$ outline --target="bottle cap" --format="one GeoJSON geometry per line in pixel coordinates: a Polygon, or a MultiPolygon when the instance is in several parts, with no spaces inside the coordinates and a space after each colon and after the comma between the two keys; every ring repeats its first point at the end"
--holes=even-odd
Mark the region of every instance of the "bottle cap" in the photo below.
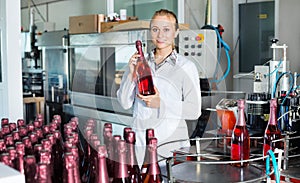
{"type": "Polygon", "coordinates": [[[37,153],[38,153],[43,149],[42,144],[35,144],[34,147],[34,152],[37,153]]]}
{"type": "Polygon", "coordinates": [[[7,134],[4,138],[6,145],[7,146],[13,146],[14,144],[13,136],[10,134],[8,136],[7,134]]]}
{"type": "Polygon", "coordinates": [[[43,149],[50,151],[52,150],[52,145],[50,140],[46,139],[42,139],[41,142],[43,149]]]}
{"type": "Polygon", "coordinates": [[[3,124],[1,131],[2,129],[2,133],[4,136],[10,134],[10,129],[8,124],[4,125],[3,124]]]}
{"type": "Polygon", "coordinates": [[[16,142],[15,147],[16,145],[16,150],[17,154],[19,154],[24,155],[25,153],[25,145],[21,142],[16,142]]]}
{"type": "Polygon", "coordinates": [[[51,162],[51,152],[47,150],[44,150],[44,149],[40,151],[40,162],[43,163],[50,164],[51,162]]]}
{"type": "Polygon", "coordinates": [[[35,132],[37,135],[38,139],[42,139],[43,137],[43,133],[42,129],[38,128],[34,130],[36,131],[35,132]]]}
{"type": "Polygon", "coordinates": [[[45,135],[46,135],[50,133],[50,126],[48,125],[44,125],[42,128],[44,136],[45,135]]]}
{"type": "Polygon", "coordinates": [[[3,125],[8,125],[9,123],[9,119],[7,118],[2,118],[1,121],[1,127],[5,126],[3,125]]]}
{"type": "Polygon", "coordinates": [[[15,142],[20,141],[21,137],[20,136],[19,131],[13,131],[12,133],[13,139],[15,142]]]}
{"type": "Polygon", "coordinates": [[[104,128],[107,127],[112,129],[112,123],[105,123],[104,126],[104,128]]]}
{"type": "Polygon", "coordinates": [[[27,136],[27,128],[25,126],[21,126],[18,128],[19,130],[20,137],[24,137],[27,136]]]}
{"type": "Polygon", "coordinates": [[[7,153],[3,153],[1,154],[0,155],[0,162],[1,162],[8,166],[12,166],[11,165],[10,155],[7,153]]]}
{"type": "Polygon", "coordinates": [[[155,137],[154,130],[155,129],[150,128],[146,130],[146,143],[149,144],[149,139],[155,137]]]}
{"type": "MultiPolygon", "coordinates": [[[[55,115],[54,114],[53,119],[57,120],[58,123],[61,124],[61,116],[59,115],[55,115]]],[[[72,118],[76,119],[76,117],[71,118],[74,119],[72,118]]],[[[78,118],[77,117],[77,119],[78,119],[78,118]]]]}
{"type": "Polygon", "coordinates": [[[30,132],[28,136],[29,136],[30,139],[33,144],[37,142],[38,141],[38,137],[36,133],[37,132],[30,132]]]}
{"type": "Polygon", "coordinates": [[[123,130],[123,137],[125,141],[127,139],[127,135],[129,131],[132,131],[132,128],[128,127],[125,127],[123,130]]]}
{"type": "Polygon", "coordinates": [[[73,130],[70,124],[65,124],[64,127],[64,134],[66,137],[70,135],[73,131],[73,130]]]}
{"type": "Polygon", "coordinates": [[[17,152],[15,148],[16,147],[9,147],[8,146],[7,151],[12,161],[13,160],[17,157],[17,152]]]}
{"type": "Polygon", "coordinates": [[[88,119],[86,125],[89,126],[95,127],[96,125],[96,121],[92,119],[88,119]]]}
{"type": "Polygon", "coordinates": [[[129,143],[134,144],[135,144],[136,140],[135,133],[134,131],[129,131],[131,132],[128,132],[126,141],[129,143]]]}
{"type": "Polygon", "coordinates": [[[38,182],[42,180],[47,180],[49,175],[47,174],[49,173],[48,166],[46,163],[39,163],[36,165],[37,167],[36,166],[37,170],[38,179],[37,177],[38,181],[37,179],[38,182]]]}
{"type": "Polygon", "coordinates": [[[55,132],[53,131],[58,130],[58,124],[52,121],[49,125],[50,125],[50,132],[55,132]]]}
{"type": "Polygon", "coordinates": [[[11,132],[16,130],[17,128],[17,127],[16,123],[12,122],[10,124],[9,122],[9,127],[11,132]]]}
{"type": "Polygon", "coordinates": [[[34,127],[36,128],[40,128],[40,122],[36,120],[33,122],[34,127]]]}
{"type": "Polygon", "coordinates": [[[27,131],[30,132],[34,131],[35,128],[33,124],[28,124],[27,127],[27,131]]]}
{"type": "Polygon", "coordinates": [[[245,100],[243,99],[239,99],[238,102],[238,108],[245,108],[245,100]]]}
{"type": "Polygon", "coordinates": [[[51,145],[55,144],[56,140],[55,142],[55,138],[53,134],[48,134],[46,137],[50,142],[51,145]]]}
{"type": "Polygon", "coordinates": [[[6,149],[6,145],[4,139],[0,139],[0,151],[5,151],[6,149]]]}
{"type": "Polygon", "coordinates": [[[57,139],[61,139],[61,134],[59,130],[57,130],[53,132],[54,137],[57,139]]]}
{"type": "Polygon", "coordinates": [[[18,118],[17,123],[18,128],[22,126],[25,126],[25,123],[24,119],[19,119],[18,118]]]}
{"type": "Polygon", "coordinates": [[[33,165],[31,164],[35,165],[36,163],[36,161],[35,156],[31,155],[26,155],[24,158],[25,166],[26,164],[29,165],[33,165]]]}
{"type": "Polygon", "coordinates": [[[114,143],[116,143],[123,138],[119,135],[113,135],[113,139],[114,143]]]}
{"type": "Polygon", "coordinates": [[[98,145],[97,148],[97,152],[99,157],[107,157],[107,150],[105,145],[98,145]]]}

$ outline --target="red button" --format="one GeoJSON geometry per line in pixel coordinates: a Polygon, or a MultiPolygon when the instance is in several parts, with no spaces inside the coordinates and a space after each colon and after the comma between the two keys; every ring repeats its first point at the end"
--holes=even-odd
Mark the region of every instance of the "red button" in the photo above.
{"type": "Polygon", "coordinates": [[[196,36],[196,41],[200,41],[201,39],[201,37],[200,36],[196,36]]]}

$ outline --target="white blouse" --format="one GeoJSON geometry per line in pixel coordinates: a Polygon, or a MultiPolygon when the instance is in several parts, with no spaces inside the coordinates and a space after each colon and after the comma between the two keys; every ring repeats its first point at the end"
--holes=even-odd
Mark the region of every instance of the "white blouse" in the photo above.
{"type": "MultiPolygon", "coordinates": [[[[199,118],[201,114],[201,96],[199,75],[196,67],[194,63],[181,55],[177,54],[174,50],[176,60],[174,63],[170,62],[166,62],[155,71],[155,63],[153,59],[151,62],[151,56],[152,52],[148,58],[148,63],[152,71],[153,81],[160,94],[160,108],[150,108],[146,106],[144,102],[137,98],[138,88],[137,83],[131,80],[128,75],[129,73],[129,68],[128,66],[123,76],[120,88],[117,92],[117,97],[119,102],[124,109],[128,109],[133,107],[133,119],[134,119],[132,127],[136,134],[136,145],[145,148],[145,132],[147,128],[154,128],[155,134],[159,144],[180,139],[189,139],[187,126],[185,121],[186,119],[190,120],[199,118]]],[[[171,145],[172,149],[167,148],[166,150],[162,150],[162,154],[168,156],[173,149],[183,145],[182,143],[175,146],[171,145]]]]}

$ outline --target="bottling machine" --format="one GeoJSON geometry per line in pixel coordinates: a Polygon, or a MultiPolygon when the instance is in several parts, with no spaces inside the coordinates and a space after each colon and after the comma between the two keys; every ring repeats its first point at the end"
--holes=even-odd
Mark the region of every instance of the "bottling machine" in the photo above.
{"type": "MultiPolygon", "coordinates": [[[[69,74],[70,78],[69,85],[69,89],[70,103],[63,105],[63,111],[67,114],[77,116],[83,119],[88,118],[93,118],[99,120],[100,124],[107,122],[113,123],[115,133],[122,132],[123,127],[130,125],[132,120],[132,111],[123,109],[116,100],[116,92],[119,87],[124,69],[127,64],[130,57],[136,50],[135,45],[136,40],[141,40],[144,46],[145,52],[149,51],[152,47],[149,31],[141,29],[142,30],[136,30],[109,32],[98,34],[77,34],[69,35],[70,42],[69,49],[70,53],[69,74]]],[[[211,96],[207,95],[206,91],[210,90],[208,79],[212,77],[217,66],[217,38],[216,33],[212,30],[181,30],[177,41],[178,51],[193,61],[197,65],[200,75],[203,94],[203,108],[211,107],[211,96]]],[[[198,121],[188,121],[189,130],[191,135],[196,126],[198,121]]],[[[99,130],[101,131],[101,124],[99,130]]]]}

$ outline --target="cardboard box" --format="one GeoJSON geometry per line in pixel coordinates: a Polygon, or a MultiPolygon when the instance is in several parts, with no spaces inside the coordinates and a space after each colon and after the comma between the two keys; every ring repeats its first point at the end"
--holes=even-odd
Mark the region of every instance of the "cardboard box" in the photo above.
{"type": "Polygon", "coordinates": [[[69,17],[69,33],[72,34],[92,33],[100,33],[105,32],[112,31],[115,26],[117,25],[131,21],[132,20],[124,20],[116,22],[102,22],[102,19],[98,16],[101,16],[98,14],[91,14],[93,15],[74,16],[69,17]]]}
{"type": "Polygon", "coordinates": [[[69,17],[69,33],[72,34],[89,33],[94,33],[98,32],[98,15],[96,14],[92,14],[94,15],[75,16],[69,17]]]}

